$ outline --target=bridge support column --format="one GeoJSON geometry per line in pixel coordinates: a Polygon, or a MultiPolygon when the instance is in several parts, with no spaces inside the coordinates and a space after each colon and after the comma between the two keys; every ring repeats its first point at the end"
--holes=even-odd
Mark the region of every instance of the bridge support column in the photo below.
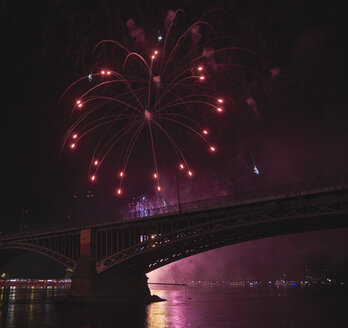
{"type": "Polygon", "coordinates": [[[69,294],[70,299],[75,299],[83,301],[117,301],[124,302],[137,301],[148,302],[152,301],[149,289],[147,283],[147,278],[145,274],[141,272],[118,272],[116,267],[108,270],[100,274],[97,273],[94,259],[91,255],[91,229],[81,231],[80,246],[80,256],[78,264],[71,278],[72,282],[69,294]]]}

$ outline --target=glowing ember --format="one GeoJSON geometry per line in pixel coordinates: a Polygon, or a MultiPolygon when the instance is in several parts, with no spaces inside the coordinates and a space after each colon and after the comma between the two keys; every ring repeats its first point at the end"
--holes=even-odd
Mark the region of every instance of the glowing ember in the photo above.
{"type": "Polygon", "coordinates": [[[149,120],[150,120],[151,116],[151,113],[149,111],[145,110],[145,118],[149,120]]]}

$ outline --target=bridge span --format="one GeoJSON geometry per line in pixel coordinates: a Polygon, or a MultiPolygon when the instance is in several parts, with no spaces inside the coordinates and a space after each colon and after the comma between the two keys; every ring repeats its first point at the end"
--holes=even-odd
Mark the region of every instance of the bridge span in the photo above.
{"type": "Polygon", "coordinates": [[[110,298],[127,296],[140,297],[149,295],[146,273],[172,262],[216,248],[245,241],[284,234],[331,228],[348,227],[348,176],[317,180],[241,194],[226,196],[155,209],[146,217],[139,217],[140,213],[131,213],[102,224],[56,229],[51,229],[0,236],[0,265],[17,254],[28,251],[38,253],[49,257],[73,270],[72,283],[70,294],[74,296],[110,298]]]}

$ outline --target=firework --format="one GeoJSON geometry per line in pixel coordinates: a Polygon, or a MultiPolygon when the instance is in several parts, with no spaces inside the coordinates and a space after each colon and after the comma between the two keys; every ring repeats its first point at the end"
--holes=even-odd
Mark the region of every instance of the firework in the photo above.
{"type": "MultiPolygon", "coordinates": [[[[153,167],[152,172],[155,190],[161,193],[159,155],[155,135],[166,139],[178,159],[172,166],[186,171],[189,177],[193,176],[193,171],[190,166],[190,157],[176,142],[174,131],[180,129],[186,130],[188,136],[197,136],[206,146],[207,151],[216,152],[216,147],[207,139],[208,129],[201,127],[200,118],[207,110],[220,115],[224,112],[224,98],[209,86],[215,72],[204,65],[207,60],[211,61],[215,53],[237,49],[236,47],[215,49],[209,46],[210,38],[214,31],[212,26],[203,20],[194,23],[177,38],[172,37],[176,16],[183,12],[179,9],[173,17],[164,34],[157,35],[159,46],[146,56],[128,49],[118,42],[111,40],[103,40],[96,45],[95,52],[102,47],[115,47],[123,52],[123,62],[121,70],[108,67],[104,67],[81,78],[70,85],[63,95],[88,80],[88,88],[78,96],[73,107],[72,123],[65,136],[64,145],[69,144],[72,151],[88,135],[96,136],[94,150],[90,160],[89,179],[94,183],[105,159],[116,149],[120,165],[116,168],[118,179],[115,189],[115,195],[121,195],[130,157],[140,138],[148,138],[153,167]],[[203,32],[209,35],[203,39],[203,32]]],[[[209,127],[209,138],[213,130],[209,127]]]]}

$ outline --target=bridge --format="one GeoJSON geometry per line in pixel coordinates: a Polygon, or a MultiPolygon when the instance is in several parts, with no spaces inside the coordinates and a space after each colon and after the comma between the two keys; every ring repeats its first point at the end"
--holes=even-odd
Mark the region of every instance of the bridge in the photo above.
{"type": "Polygon", "coordinates": [[[145,274],[172,262],[213,249],[245,241],[291,233],[333,228],[348,227],[348,175],[338,177],[314,180],[306,182],[256,191],[179,204],[151,210],[148,217],[141,217],[142,213],[136,212],[124,215],[103,224],[51,229],[0,236],[0,266],[17,254],[24,252],[35,252],[47,256],[73,270],[70,292],[71,297],[108,298],[113,299],[119,297],[146,297],[150,295],[145,274]]]}

